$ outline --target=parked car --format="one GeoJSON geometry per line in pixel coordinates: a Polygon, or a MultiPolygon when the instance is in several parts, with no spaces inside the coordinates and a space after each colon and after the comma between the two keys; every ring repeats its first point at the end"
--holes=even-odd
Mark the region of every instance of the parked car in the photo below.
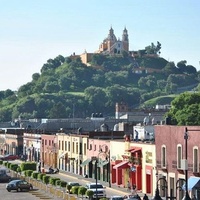
{"type": "Polygon", "coordinates": [[[111,195],[110,200],[124,200],[124,196],[112,196],[111,195]]]}
{"type": "Polygon", "coordinates": [[[14,160],[19,159],[19,156],[18,155],[8,154],[6,155],[2,157],[1,156],[1,160],[6,161],[10,160],[14,160]]]}
{"type": "Polygon", "coordinates": [[[69,185],[73,186],[71,187],[76,186],[82,186],[77,182],[68,182],[68,186],[69,185]]]}
{"type": "Polygon", "coordinates": [[[94,194],[93,197],[94,198],[98,197],[96,198],[100,199],[98,198],[103,198],[105,197],[106,199],[106,192],[105,188],[102,184],[98,183],[97,184],[95,183],[87,183],[86,186],[87,190],[92,190],[94,194]]]}
{"type": "Polygon", "coordinates": [[[7,170],[5,168],[1,168],[0,171],[0,182],[9,182],[11,179],[11,175],[10,177],[7,173],[7,170]]]}
{"type": "Polygon", "coordinates": [[[28,183],[27,181],[21,180],[13,180],[9,182],[6,186],[7,191],[9,192],[13,190],[16,190],[18,192],[24,190],[28,190],[28,191],[33,189],[33,188],[32,184],[28,183]]]}
{"type": "Polygon", "coordinates": [[[129,195],[125,197],[125,199],[130,200],[141,200],[140,196],[137,194],[133,195],[129,195]]]}

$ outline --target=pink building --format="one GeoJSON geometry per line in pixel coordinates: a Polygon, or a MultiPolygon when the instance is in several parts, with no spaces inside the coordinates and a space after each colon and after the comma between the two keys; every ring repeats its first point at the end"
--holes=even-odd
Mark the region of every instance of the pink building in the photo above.
{"type": "Polygon", "coordinates": [[[184,195],[184,188],[181,186],[185,186],[185,182],[186,174],[188,174],[188,190],[191,197],[194,193],[199,200],[200,198],[200,142],[200,126],[186,126],[182,126],[160,125],[156,125],[155,128],[156,161],[157,177],[157,184],[164,186],[165,190],[160,190],[160,195],[164,196],[168,195],[169,197],[170,192],[179,199],[182,199],[184,195]],[[187,167],[188,162],[188,171],[186,167],[187,167]]]}

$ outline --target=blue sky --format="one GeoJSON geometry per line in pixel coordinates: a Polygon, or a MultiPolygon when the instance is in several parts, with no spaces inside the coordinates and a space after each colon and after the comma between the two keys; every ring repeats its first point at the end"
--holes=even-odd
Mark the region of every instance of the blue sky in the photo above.
{"type": "Polygon", "coordinates": [[[108,34],[111,25],[117,38],[121,38],[124,27],[128,30],[130,46],[130,50],[134,50],[143,49],[152,43],[156,44],[158,40],[162,44],[161,56],[167,60],[177,62],[184,60],[189,64],[200,70],[200,11],[200,0],[195,0],[191,1],[187,0],[153,0],[149,1],[123,0],[114,0],[116,1],[103,0],[99,1],[95,0],[72,0],[74,1],[60,0],[55,1],[49,0],[14,0],[10,1],[6,0],[0,0],[0,65],[1,75],[0,90],[4,90],[9,89],[16,90],[22,85],[32,80],[32,74],[40,71],[44,63],[50,58],[54,58],[59,55],[68,56],[74,52],[79,55],[85,51],[90,52],[95,52],[103,40],[108,34]]]}

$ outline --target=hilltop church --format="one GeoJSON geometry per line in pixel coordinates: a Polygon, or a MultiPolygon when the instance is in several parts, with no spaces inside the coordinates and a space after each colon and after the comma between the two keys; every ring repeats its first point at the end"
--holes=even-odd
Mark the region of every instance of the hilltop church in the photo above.
{"type": "Polygon", "coordinates": [[[121,40],[116,38],[113,28],[111,27],[109,31],[109,32],[108,36],[104,39],[102,43],[100,44],[99,49],[97,52],[98,53],[108,54],[112,55],[116,54],[120,54],[124,51],[129,52],[129,45],[128,32],[126,28],[124,28],[121,40]]]}
{"type": "Polygon", "coordinates": [[[82,61],[84,64],[88,64],[91,60],[91,59],[94,54],[98,54],[98,53],[110,55],[122,54],[123,51],[129,52],[129,43],[128,32],[126,28],[126,26],[124,29],[122,33],[122,38],[121,40],[115,36],[113,28],[111,27],[109,31],[108,35],[99,46],[99,49],[94,53],[88,53],[86,50],[83,54],[79,55],[75,55],[75,53],[72,55],[71,56],[72,59],[79,57],[80,57],[82,61]]]}

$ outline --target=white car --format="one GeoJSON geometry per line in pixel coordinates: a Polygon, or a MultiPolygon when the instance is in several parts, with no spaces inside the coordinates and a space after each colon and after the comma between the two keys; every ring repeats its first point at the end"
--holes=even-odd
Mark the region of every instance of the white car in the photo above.
{"type": "Polygon", "coordinates": [[[124,196],[112,196],[111,195],[110,200],[124,200],[124,196]]]}
{"type": "Polygon", "coordinates": [[[95,183],[87,183],[86,186],[87,190],[89,190],[93,191],[94,194],[93,197],[94,198],[98,197],[96,198],[102,198],[106,197],[106,192],[105,188],[102,184],[98,183],[97,184],[95,183]]]}

